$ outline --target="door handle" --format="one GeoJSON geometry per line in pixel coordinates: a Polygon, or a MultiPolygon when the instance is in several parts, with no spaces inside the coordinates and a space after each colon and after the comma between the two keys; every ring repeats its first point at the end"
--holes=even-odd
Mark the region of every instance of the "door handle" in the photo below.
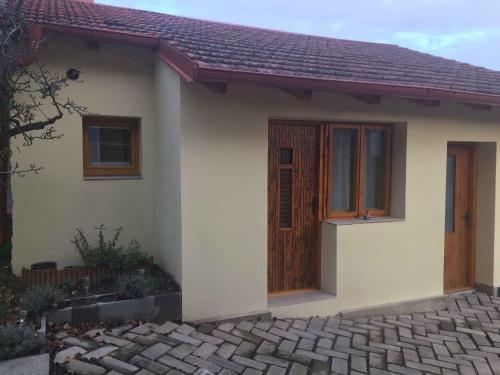
{"type": "Polygon", "coordinates": [[[311,206],[312,212],[313,214],[317,214],[319,207],[319,205],[317,197],[313,197],[312,201],[311,202],[311,206]]]}
{"type": "Polygon", "coordinates": [[[472,218],[472,215],[467,211],[465,215],[463,215],[463,217],[466,223],[467,226],[472,218]]]}

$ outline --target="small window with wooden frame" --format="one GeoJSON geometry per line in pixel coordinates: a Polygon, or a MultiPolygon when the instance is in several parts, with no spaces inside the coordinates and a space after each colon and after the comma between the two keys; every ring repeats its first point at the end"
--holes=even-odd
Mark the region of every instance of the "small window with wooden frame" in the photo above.
{"type": "Polygon", "coordinates": [[[327,162],[326,178],[327,184],[326,191],[325,214],[326,218],[351,218],[369,216],[388,216],[390,212],[391,151],[392,145],[392,126],[388,125],[358,124],[329,124],[327,128],[327,146],[326,150],[327,162]]]}
{"type": "Polygon", "coordinates": [[[83,116],[83,173],[84,177],[123,177],[140,176],[140,119],[131,117],[101,116],[83,116]]]}

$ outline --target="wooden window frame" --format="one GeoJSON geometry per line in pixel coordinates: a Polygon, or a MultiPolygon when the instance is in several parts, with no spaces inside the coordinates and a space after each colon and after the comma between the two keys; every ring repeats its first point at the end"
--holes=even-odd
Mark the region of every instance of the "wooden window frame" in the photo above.
{"type": "Polygon", "coordinates": [[[390,215],[390,198],[392,174],[392,158],[393,126],[386,124],[366,124],[362,123],[350,124],[342,124],[334,123],[326,125],[326,136],[325,159],[324,164],[326,168],[324,175],[326,181],[325,186],[324,216],[329,219],[334,219],[364,217],[367,211],[369,216],[374,216],[378,217],[390,215]],[[354,187],[356,207],[354,211],[331,211],[331,205],[333,197],[331,193],[333,181],[333,162],[332,145],[333,129],[358,129],[358,138],[356,174],[355,180],[357,185],[354,187]],[[365,129],[376,129],[388,132],[387,136],[386,153],[386,188],[383,209],[366,209],[364,206],[365,148],[365,129]]]}
{"type": "Polygon", "coordinates": [[[140,118],[132,117],[106,116],[85,116],[82,118],[83,142],[83,177],[127,177],[140,176],[140,127],[141,123],[140,118]],[[92,126],[113,127],[130,128],[131,132],[131,164],[122,166],[116,165],[92,165],[90,161],[90,145],[89,128],[92,126]]]}

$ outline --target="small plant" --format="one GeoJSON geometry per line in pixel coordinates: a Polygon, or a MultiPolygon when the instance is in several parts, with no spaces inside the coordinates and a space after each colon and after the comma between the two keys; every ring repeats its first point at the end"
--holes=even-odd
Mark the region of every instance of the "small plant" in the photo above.
{"type": "Polygon", "coordinates": [[[29,314],[33,315],[38,316],[42,313],[50,309],[53,305],[58,303],[62,299],[62,294],[60,290],[50,286],[44,285],[42,286],[36,286],[29,288],[21,298],[21,309],[26,310],[29,314]]]}
{"type": "Polygon", "coordinates": [[[150,295],[154,288],[153,281],[149,277],[139,276],[131,276],[127,277],[122,277],[119,281],[119,291],[120,297],[128,299],[143,298],[150,295]]]}
{"type": "Polygon", "coordinates": [[[39,353],[40,348],[44,344],[42,337],[28,327],[7,326],[5,327],[0,327],[0,361],[31,355],[39,353]]]}
{"type": "Polygon", "coordinates": [[[105,227],[101,224],[97,229],[97,242],[91,245],[82,230],[78,229],[73,241],[84,263],[89,266],[108,266],[115,269],[126,270],[153,265],[153,258],[143,251],[139,243],[134,240],[126,248],[117,244],[123,228],[117,228],[111,240],[106,240],[104,236],[105,227]]]}

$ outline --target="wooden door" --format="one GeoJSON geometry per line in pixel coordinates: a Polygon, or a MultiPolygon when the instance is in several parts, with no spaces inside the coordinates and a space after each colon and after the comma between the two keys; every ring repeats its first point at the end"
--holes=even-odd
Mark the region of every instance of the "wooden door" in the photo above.
{"type": "Polygon", "coordinates": [[[444,289],[448,293],[474,288],[475,277],[474,273],[475,267],[474,242],[475,226],[476,176],[476,154],[474,145],[462,144],[449,144],[447,158],[446,187],[445,232],[444,289]]]}
{"type": "Polygon", "coordinates": [[[319,206],[320,136],[320,127],[314,124],[303,122],[274,121],[269,124],[268,173],[268,293],[274,293],[319,287],[319,257],[318,252],[319,206]]]}

